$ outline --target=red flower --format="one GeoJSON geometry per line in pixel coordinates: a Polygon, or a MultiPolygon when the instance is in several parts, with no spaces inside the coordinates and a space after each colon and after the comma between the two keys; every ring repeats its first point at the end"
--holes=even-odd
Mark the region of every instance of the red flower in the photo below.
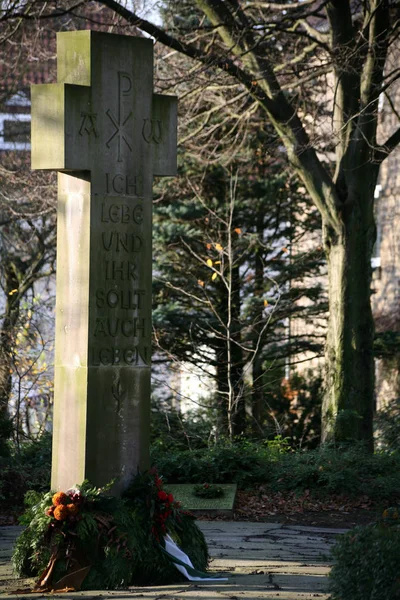
{"type": "Polygon", "coordinates": [[[168,501],[171,505],[174,501],[174,498],[172,494],[168,494],[168,501]]]}
{"type": "Polygon", "coordinates": [[[158,490],[161,490],[162,488],[162,480],[158,475],[156,468],[151,468],[153,469],[150,469],[149,473],[154,476],[154,482],[158,490]]]}
{"type": "Polygon", "coordinates": [[[168,495],[165,491],[161,490],[158,493],[158,498],[162,501],[166,501],[168,499],[168,495]]]}

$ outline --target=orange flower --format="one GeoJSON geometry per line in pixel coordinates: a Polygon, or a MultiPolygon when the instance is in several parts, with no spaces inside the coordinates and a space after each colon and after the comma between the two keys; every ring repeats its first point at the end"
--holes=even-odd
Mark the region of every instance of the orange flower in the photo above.
{"type": "Polygon", "coordinates": [[[63,492],[59,492],[55,494],[54,493],[52,500],[53,505],[58,506],[67,504],[69,500],[69,497],[63,492]]]}
{"type": "Polygon", "coordinates": [[[79,511],[79,507],[75,504],[73,503],[71,503],[67,505],[67,507],[69,515],[75,516],[79,511]]]}
{"type": "Polygon", "coordinates": [[[62,521],[66,519],[68,517],[69,513],[67,506],[63,505],[57,505],[54,511],[54,518],[57,520],[62,521]]]}

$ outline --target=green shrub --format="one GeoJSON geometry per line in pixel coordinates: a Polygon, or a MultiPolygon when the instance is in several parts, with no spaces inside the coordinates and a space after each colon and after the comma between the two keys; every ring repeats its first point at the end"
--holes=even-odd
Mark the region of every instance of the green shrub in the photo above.
{"type": "MultiPolygon", "coordinates": [[[[291,451],[287,439],[278,436],[272,440],[256,442],[240,438],[233,441],[223,440],[214,446],[189,450],[178,449],[160,444],[153,444],[151,451],[152,460],[167,482],[202,484],[206,477],[208,483],[237,483],[240,488],[253,488],[260,485],[273,491],[302,493],[308,489],[316,496],[343,495],[354,497],[367,496],[375,501],[387,504],[397,502],[400,498],[400,452],[368,454],[361,446],[323,447],[315,450],[291,451]]],[[[51,435],[45,434],[40,440],[23,444],[18,453],[14,452],[11,456],[0,458],[0,506],[12,507],[18,510],[22,507],[24,495],[28,489],[44,492],[50,488],[51,457],[51,435]]]]}
{"type": "Polygon", "coordinates": [[[330,586],[333,600],[398,600],[400,596],[400,576],[398,567],[400,552],[400,526],[380,523],[357,528],[340,537],[332,552],[334,564],[330,574],[330,586]]]}
{"type": "Polygon", "coordinates": [[[277,491],[296,491],[301,492],[308,489],[323,495],[333,494],[353,496],[366,495],[372,499],[384,502],[389,502],[397,500],[400,494],[400,454],[369,454],[362,447],[352,446],[337,448],[324,446],[317,450],[302,452],[297,452],[281,456],[279,462],[273,465],[268,483],[277,491]]]}
{"type": "Polygon", "coordinates": [[[271,463],[278,460],[279,456],[287,451],[286,441],[279,438],[270,443],[257,443],[240,440],[233,443],[227,442],[222,442],[215,446],[201,450],[187,451],[170,451],[166,453],[157,448],[152,448],[152,459],[157,468],[169,483],[203,483],[206,474],[208,483],[236,483],[242,487],[250,487],[257,483],[268,481],[271,463]]]}
{"type": "Polygon", "coordinates": [[[174,451],[164,452],[157,448],[153,448],[152,457],[153,461],[169,483],[204,483],[205,472],[209,483],[236,483],[243,488],[251,488],[260,484],[274,491],[303,493],[307,489],[317,495],[323,496],[335,494],[357,497],[365,495],[377,502],[396,502],[400,496],[400,454],[369,454],[360,447],[323,447],[317,450],[289,452],[284,439],[279,439],[265,443],[248,442],[243,440],[232,443],[226,442],[207,449],[191,451],[174,451]]]}

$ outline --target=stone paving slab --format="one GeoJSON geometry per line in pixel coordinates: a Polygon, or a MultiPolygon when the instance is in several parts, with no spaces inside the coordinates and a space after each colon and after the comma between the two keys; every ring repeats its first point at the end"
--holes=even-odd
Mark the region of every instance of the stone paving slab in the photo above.
{"type": "Polygon", "coordinates": [[[66,600],[70,598],[127,600],[135,597],[147,600],[313,600],[317,598],[325,600],[329,598],[327,577],[330,569],[329,554],[336,537],[347,530],[305,527],[266,523],[198,521],[198,525],[203,531],[208,543],[211,557],[210,570],[218,576],[228,576],[228,581],[201,583],[190,582],[174,585],[150,587],[135,587],[119,591],[78,592],[62,594],[10,594],[12,590],[32,586],[32,580],[14,580],[10,561],[13,544],[21,528],[17,527],[0,527],[0,598],[12,598],[16,599],[49,597],[66,600]]]}

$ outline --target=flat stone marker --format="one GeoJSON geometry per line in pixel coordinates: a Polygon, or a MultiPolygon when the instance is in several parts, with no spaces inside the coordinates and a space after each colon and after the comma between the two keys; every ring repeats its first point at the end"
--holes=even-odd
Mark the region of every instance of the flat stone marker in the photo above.
{"type": "Polygon", "coordinates": [[[166,490],[172,493],[176,500],[180,501],[184,509],[191,511],[196,515],[205,515],[214,516],[218,515],[231,516],[233,511],[237,489],[237,484],[214,484],[223,490],[223,495],[216,498],[205,498],[196,496],[194,492],[195,484],[165,484],[166,490]]]}
{"type": "Polygon", "coordinates": [[[58,223],[54,418],[53,441],[52,488],[65,490],[87,478],[93,484],[101,486],[118,477],[113,493],[122,492],[136,471],[148,467],[149,445],[151,334],[152,201],[152,176],[174,175],[176,171],[176,138],[177,102],[175,97],[153,94],[153,43],[148,39],[86,31],[57,33],[57,59],[58,83],[32,86],[32,168],[58,170],[58,223]]]}

